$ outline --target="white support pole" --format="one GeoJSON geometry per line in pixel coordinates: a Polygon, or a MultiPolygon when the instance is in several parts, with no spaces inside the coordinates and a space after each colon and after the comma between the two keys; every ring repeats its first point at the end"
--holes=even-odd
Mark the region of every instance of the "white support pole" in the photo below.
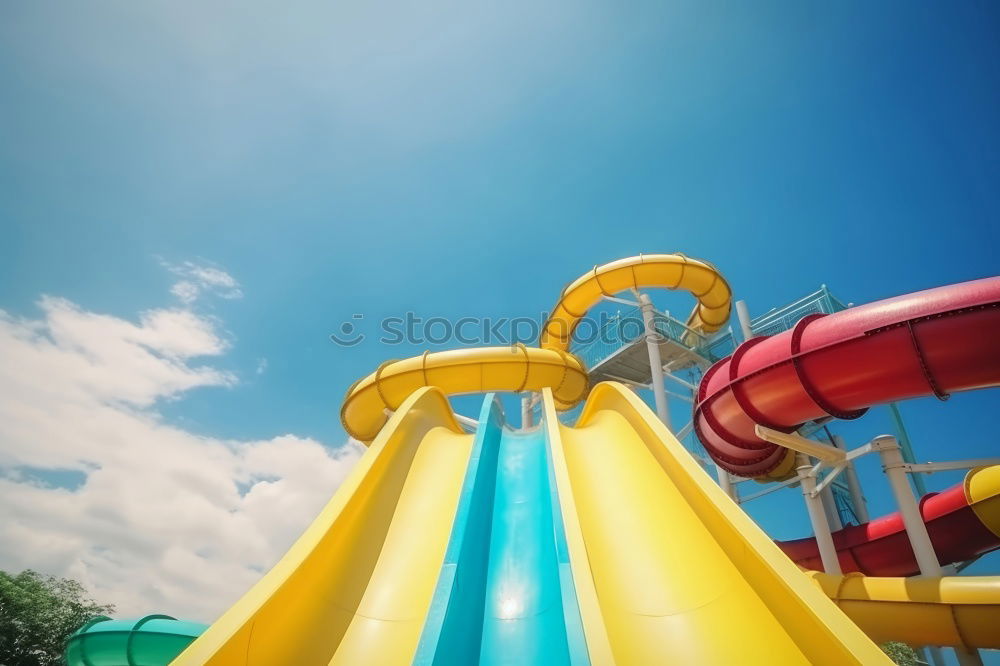
{"type": "Polygon", "coordinates": [[[732,483],[730,475],[727,470],[717,464],[716,465],[717,477],[720,486],[727,495],[739,504],[738,488],[732,483]]]}
{"type": "Polygon", "coordinates": [[[917,650],[918,657],[920,657],[922,652],[926,650],[928,658],[924,660],[931,666],[948,666],[947,662],[944,658],[941,648],[937,646],[925,646],[924,648],[917,650]]]}
{"type": "Polygon", "coordinates": [[[820,495],[827,518],[829,524],[832,531],[837,531],[842,529],[843,525],[836,505],[836,501],[833,492],[832,484],[822,488],[820,495]]]}
{"type": "MultiPolygon", "coordinates": [[[[845,474],[846,483],[854,506],[855,515],[860,523],[865,523],[870,520],[865,497],[864,497],[861,486],[853,461],[848,460],[846,465],[845,474]]],[[[842,450],[847,450],[846,444],[841,436],[833,434],[832,438],[835,445],[842,450]]]]}
{"type": "Polygon", "coordinates": [[[800,486],[815,536],[824,570],[828,574],[838,575],[842,573],[821,497],[817,493],[814,497],[814,491],[816,487],[816,480],[812,473],[812,466],[808,457],[802,453],[797,453],[798,472],[800,481],[800,486]]]}
{"type": "Polygon", "coordinates": [[[905,463],[897,439],[890,435],[882,435],[872,440],[872,446],[880,455],[884,472],[888,478],[894,495],[916,560],[922,576],[940,577],[943,572],[936,555],[925,524],[920,513],[918,503],[911,490],[905,469],[905,463]]]}
{"type": "MultiPolygon", "coordinates": [[[[871,445],[880,455],[884,471],[887,475],[899,508],[911,546],[922,576],[939,577],[943,575],[943,570],[937,558],[925,524],[920,513],[918,502],[914,496],[909,483],[906,463],[897,439],[889,434],[874,438],[871,445]]],[[[978,651],[974,649],[955,648],[954,652],[960,666],[977,666],[983,664],[978,651]]]]}
{"type": "Polygon", "coordinates": [[[648,295],[640,292],[638,297],[645,326],[646,337],[651,373],[651,381],[657,416],[670,429],[669,409],[664,382],[663,366],[659,346],[659,335],[655,328],[653,305],[648,295]]]}
{"type": "Polygon", "coordinates": [[[957,660],[961,666],[983,666],[983,662],[977,648],[967,649],[956,647],[954,650],[957,660]]]}
{"type": "Polygon", "coordinates": [[[532,393],[529,392],[522,395],[521,402],[521,424],[522,428],[530,428],[533,424],[533,414],[532,407],[533,403],[532,398],[532,393]]]}
{"type": "Polygon", "coordinates": [[[751,325],[751,320],[746,302],[742,300],[738,300],[735,304],[735,309],[742,335],[744,340],[748,340],[754,336],[751,325]]]}

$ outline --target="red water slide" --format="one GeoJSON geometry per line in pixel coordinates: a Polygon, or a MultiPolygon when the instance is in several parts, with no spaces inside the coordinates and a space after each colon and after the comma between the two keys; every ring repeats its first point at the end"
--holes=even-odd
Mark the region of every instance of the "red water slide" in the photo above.
{"type": "MultiPolygon", "coordinates": [[[[951,392],[1000,386],[1000,276],[928,290],[856,307],[831,315],[810,315],[799,321],[793,329],[771,337],[754,338],[740,345],[732,355],[711,367],[702,380],[694,413],[695,430],[714,461],[738,476],[784,478],[794,473],[794,453],[756,437],[754,427],[758,424],[789,433],[807,421],[828,417],[847,419],[860,417],[869,406],[929,395],[945,400],[951,392]]],[[[892,576],[917,572],[899,514],[892,514],[863,525],[847,527],[833,535],[844,570],[892,576]]],[[[975,516],[960,485],[924,499],[920,505],[941,563],[967,560],[1000,545],[1000,540],[975,516]]],[[[813,538],[783,543],[784,550],[803,566],[818,567],[819,557],[813,538]]]]}
{"type": "Polygon", "coordinates": [[[732,355],[712,366],[702,379],[694,412],[695,430],[712,458],[722,467],[741,477],[762,477],[789,466],[790,451],[755,436],[755,424],[790,433],[805,422],[830,416],[845,419],[860,417],[869,406],[930,395],[945,399],[950,393],[1000,385],[1000,276],[927,290],[856,307],[834,314],[805,316],[792,329],[774,336],[754,338],[740,345],[732,355]]]}
{"type": "MultiPolygon", "coordinates": [[[[970,498],[962,482],[942,492],[926,494],[920,503],[920,510],[939,561],[942,565],[970,560],[1000,547],[1000,537],[997,533],[997,507],[1000,503],[997,487],[985,489],[987,496],[970,498]]],[[[860,525],[849,526],[832,534],[842,571],[881,576],[909,576],[919,573],[919,568],[910,546],[901,515],[896,512],[860,525]]],[[[793,561],[808,569],[823,571],[823,566],[815,538],[811,537],[777,543],[793,561]]]]}

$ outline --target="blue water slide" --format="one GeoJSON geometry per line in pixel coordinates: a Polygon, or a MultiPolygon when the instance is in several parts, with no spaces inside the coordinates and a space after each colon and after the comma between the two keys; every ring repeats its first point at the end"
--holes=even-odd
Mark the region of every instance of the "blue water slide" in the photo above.
{"type": "Polygon", "coordinates": [[[485,600],[493,505],[497,474],[497,459],[502,431],[503,411],[494,394],[488,394],[484,401],[449,543],[435,592],[414,661],[414,665],[476,664],[480,650],[485,600]]]}
{"type": "Polygon", "coordinates": [[[473,664],[561,665],[585,666],[589,663],[571,574],[544,427],[520,432],[504,427],[500,404],[490,395],[484,403],[449,547],[414,663],[423,666],[447,666],[473,664]]]}

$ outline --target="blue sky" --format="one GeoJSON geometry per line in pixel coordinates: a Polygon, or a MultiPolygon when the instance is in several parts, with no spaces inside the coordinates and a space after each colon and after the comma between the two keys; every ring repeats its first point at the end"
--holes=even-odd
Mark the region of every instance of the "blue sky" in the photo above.
{"type": "MultiPolygon", "coordinates": [[[[364,343],[348,351],[330,344],[327,336],[355,312],[372,321],[412,309],[424,316],[534,315],[550,306],[562,285],[596,263],[642,252],[681,251],[716,263],[755,315],[826,284],[844,300],[855,303],[997,273],[1000,242],[1000,39],[1000,16],[992,4],[828,3],[595,3],[270,3],[105,2],[78,4],[40,2],[6,4],[0,11],[0,224],[0,307],[15,317],[37,318],[42,294],[65,299],[84,310],[136,322],[141,311],[178,306],[169,290],[179,277],[164,266],[212,266],[238,280],[243,298],[206,297],[191,305],[229,344],[210,364],[235,378],[225,386],[203,384],[154,405],[159,419],[200,436],[251,441],[291,433],[333,446],[344,440],[336,412],[345,387],[383,360],[423,350],[364,343]]],[[[904,406],[914,440],[925,457],[987,455],[996,391],[904,406]]],[[[680,294],[659,298],[663,307],[688,307],[680,294]]]]}

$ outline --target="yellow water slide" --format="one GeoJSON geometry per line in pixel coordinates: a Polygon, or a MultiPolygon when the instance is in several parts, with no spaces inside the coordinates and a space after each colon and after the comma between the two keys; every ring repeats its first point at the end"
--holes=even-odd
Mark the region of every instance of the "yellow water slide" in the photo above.
{"type": "Polygon", "coordinates": [[[550,395],[545,391],[546,420],[574,577],[592,663],[644,665],[658,663],[724,664],[745,663],[815,664],[890,663],[885,655],[777,547],[757,525],[714,484],[683,447],[636,396],[619,384],[601,383],[592,392],[575,428],[558,424],[550,395]]]}
{"type": "Polygon", "coordinates": [[[728,285],[711,264],[677,255],[642,255],[597,267],[566,287],[544,328],[540,349],[520,346],[455,350],[388,362],[349,388],[340,415],[346,431],[370,447],[327,506],[278,564],[172,663],[181,665],[410,664],[414,660],[442,566],[473,446],[473,436],[461,432],[446,395],[490,391],[541,391],[559,507],[589,660],[591,664],[890,663],[862,629],[876,639],[975,647],[997,647],[992,630],[1000,613],[998,579],[939,579],[935,582],[803,574],[749,517],[720,490],[669,431],[632,392],[616,382],[597,385],[575,427],[560,425],[554,410],[571,408],[588,394],[588,376],[581,361],[566,351],[575,324],[600,297],[632,288],[655,286],[689,290],[699,301],[687,323],[694,331],[714,332],[727,320],[731,296],[728,285]]]}
{"type": "Polygon", "coordinates": [[[868,577],[858,573],[831,575],[815,572],[806,572],[815,584],[829,597],[868,635],[877,642],[898,641],[914,645],[934,645],[970,649],[977,648],[1000,649],[1000,576],[916,577],[912,578],[868,577]]]}
{"type": "Polygon", "coordinates": [[[569,409],[585,397],[589,387],[586,369],[578,358],[564,350],[531,348],[519,344],[515,346],[470,348],[424,354],[404,360],[386,361],[374,372],[355,383],[348,390],[341,409],[341,421],[348,434],[362,442],[371,441],[385,424],[388,413],[396,410],[418,388],[436,385],[449,395],[498,391],[537,391],[544,387],[551,387],[556,406],[561,410],[569,409]]]}
{"type": "Polygon", "coordinates": [[[422,388],[405,399],[326,507],[277,565],[172,663],[180,666],[208,664],[258,666],[332,664],[410,664],[416,650],[447,545],[474,436],[462,433],[445,396],[438,389],[422,388]]]}
{"type": "Polygon", "coordinates": [[[687,326],[693,330],[707,334],[719,330],[728,319],[731,305],[731,290],[723,275],[711,264],[702,260],[691,259],[680,253],[640,255],[614,261],[595,267],[572,282],[564,288],[548,319],[542,327],[540,346],[547,349],[568,350],[573,331],[586,312],[603,298],[631,289],[654,287],[688,291],[696,298],[697,303],[687,320],[687,326]]]}

